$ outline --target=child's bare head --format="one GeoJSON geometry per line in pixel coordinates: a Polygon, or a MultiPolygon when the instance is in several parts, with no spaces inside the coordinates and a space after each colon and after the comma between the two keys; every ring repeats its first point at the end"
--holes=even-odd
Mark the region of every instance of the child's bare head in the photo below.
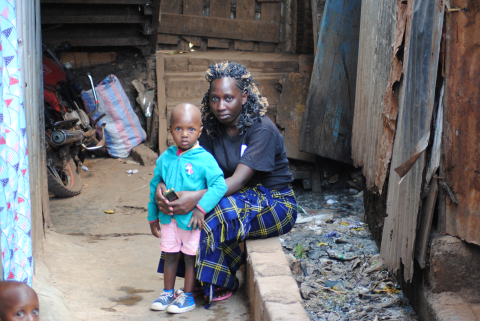
{"type": "Polygon", "coordinates": [[[184,150],[190,149],[195,143],[203,130],[200,110],[195,105],[188,103],[181,103],[173,109],[170,119],[170,130],[174,140],[178,147],[184,150]]]}
{"type": "Polygon", "coordinates": [[[35,320],[39,320],[39,304],[38,297],[34,290],[24,283],[13,281],[4,281],[0,283],[0,321],[9,321],[26,320],[30,321],[35,320]]]}

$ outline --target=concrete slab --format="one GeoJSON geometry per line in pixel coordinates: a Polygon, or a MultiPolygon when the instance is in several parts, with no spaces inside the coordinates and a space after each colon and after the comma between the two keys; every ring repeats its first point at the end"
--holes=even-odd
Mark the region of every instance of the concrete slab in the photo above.
{"type": "MultiPolygon", "coordinates": [[[[44,261],[50,275],[51,285],[61,291],[68,302],[70,309],[78,320],[160,320],[167,319],[198,320],[249,320],[248,302],[243,285],[230,299],[220,302],[215,302],[209,310],[204,310],[205,301],[201,296],[196,299],[197,307],[194,311],[179,315],[168,315],[167,313],[150,311],[149,306],[156,299],[163,288],[163,279],[161,274],[156,273],[160,252],[157,239],[150,234],[146,210],[149,197],[149,184],[154,167],[148,167],[124,164],[114,159],[86,159],[85,164],[91,172],[81,172],[82,181],[85,186],[80,196],[68,199],[59,199],[51,198],[51,210],[52,222],[55,230],[47,233],[45,246],[44,261]],[[130,176],[125,171],[136,168],[141,172],[130,176]],[[115,214],[105,214],[104,209],[115,209],[115,214]]],[[[54,305],[45,305],[47,311],[42,310],[43,314],[54,313],[54,305]]],[[[183,280],[178,278],[176,288],[183,287],[183,280]]]]}

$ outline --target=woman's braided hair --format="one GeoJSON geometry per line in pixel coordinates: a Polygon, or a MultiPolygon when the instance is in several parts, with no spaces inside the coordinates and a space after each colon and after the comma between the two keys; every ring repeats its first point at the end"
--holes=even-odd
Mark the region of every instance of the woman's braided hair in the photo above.
{"type": "MultiPolygon", "coordinates": [[[[257,87],[258,84],[253,80],[251,75],[244,65],[233,62],[226,61],[210,66],[205,76],[210,85],[214,80],[225,77],[231,77],[237,80],[236,84],[242,93],[247,92],[247,101],[242,107],[240,119],[237,125],[241,136],[246,129],[266,113],[268,106],[268,102],[266,98],[262,97],[257,87]]],[[[222,126],[211,110],[209,103],[209,98],[210,88],[202,99],[202,109],[201,107],[203,126],[208,135],[220,136],[222,126]]]]}

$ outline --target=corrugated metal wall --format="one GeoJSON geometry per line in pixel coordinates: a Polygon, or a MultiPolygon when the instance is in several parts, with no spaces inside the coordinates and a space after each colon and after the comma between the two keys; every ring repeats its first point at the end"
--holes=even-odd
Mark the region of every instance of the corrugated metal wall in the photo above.
{"type": "Polygon", "coordinates": [[[27,124],[28,146],[30,179],[31,197],[32,221],[32,242],[33,252],[35,259],[39,257],[43,249],[44,232],[43,227],[43,213],[47,215],[46,220],[48,222],[48,192],[46,170],[45,137],[43,102],[43,92],[42,51],[40,17],[40,0],[33,1],[16,1],[18,37],[19,37],[19,51],[22,67],[22,76],[24,83],[23,89],[24,95],[24,104],[27,124]]]}

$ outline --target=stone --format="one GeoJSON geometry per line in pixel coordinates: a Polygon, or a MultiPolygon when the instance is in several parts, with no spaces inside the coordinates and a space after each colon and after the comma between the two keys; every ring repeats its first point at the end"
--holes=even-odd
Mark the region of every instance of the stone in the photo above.
{"type": "Polygon", "coordinates": [[[303,299],[308,300],[306,299],[310,299],[310,295],[315,293],[313,288],[307,285],[305,284],[307,283],[302,283],[300,290],[301,294],[303,299]]]}
{"type": "Polygon", "coordinates": [[[158,156],[155,152],[145,145],[144,144],[140,144],[132,149],[130,153],[130,157],[131,156],[142,165],[145,166],[155,166],[158,156]]]}

